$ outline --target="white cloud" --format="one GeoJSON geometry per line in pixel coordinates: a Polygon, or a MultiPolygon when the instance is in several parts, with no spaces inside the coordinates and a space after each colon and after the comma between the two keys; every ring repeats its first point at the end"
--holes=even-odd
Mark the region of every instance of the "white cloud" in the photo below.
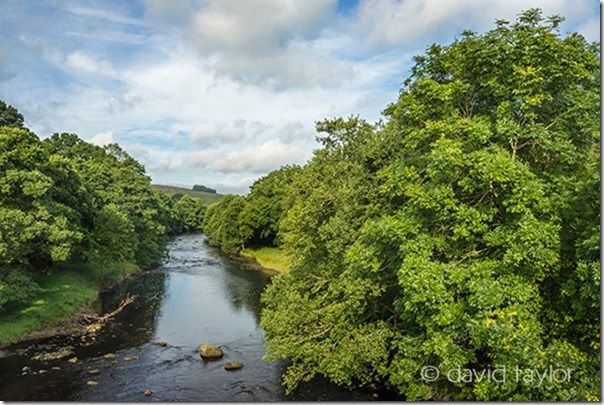
{"type": "MultiPolygon", "coordinates": [[[[144,11],[127,3],[87,3],[87,8],[72,2],[68,14],[73,24],[64,24],[65,30],[54,29],[65,21],[47,23],[48,18],[30,19],[28,14],[17,18],[1,32],[15,37],[0,46],[0,62],[6,60],[12,65],[0,66],[0,92],[25,115],[28,125],[42,136],[61,131],[73,132],[100,144],[115,141],[115,132],[126,150],[146,165],[155,182],[167,184],[199,183],[224,190],[244,192],[254,179],[283,164],[304,162],[315,148],[313,122],[331,117],[358,114],[372,121],[379,119],[381,110],[395,98],[412,62],[412,57],[431,42],[450,43],[463,29],[490,30],[496,17],[513,20],[518,12],[529,7],[543,7],[544,15],[563,14],[569,19],[567,26],[598,39],[599,29],[591,2],[563,0],[502,1],[488,0],[361,0],[356,11],[337,17],[335,0],[300,1],[288,0],[196,0],[172,2],[160,0],[143,0],[144,11]],[[13,71],[18,72],[14,79],[1,81],[13,71]],[[26,25],[21,21],[37,21],[26,25]]],[[[19,7],[12,6],[6,16],[18,15],[19,7]]]]}
{"type": "Polygon", "coordinates": [[[351,66],[322,49],[318,41],[329,20],[334,18],[335,0],[311,0],[302,2],[293,0],[210,0],[202,3],[202,7],[193,14],[187,36],[207,59],[216,75],[232,78],[241,83],[257,85],[280,90],[295,87],[333,87],[342,83],[352,72],[351,66]]]}
{"type": "Polygon", "coordinates": [[[296,38],[311,38],[317,35],[322,26],[332,14],[335,4],[335,0],[308,0],[303,2],[294,0],[210,0],[193,16],[193,27],[192,34],[195,40],[204,52],[232,52],[253,54],[264,53],[278,54],[292,40],[296,38]]]}
{"type": "Polygon", "coordinates": [[[584,18],[593,8],[593,1],[589,0],[568,1],[564,0],[508,0],[504,1],[496,0],[433,0],[367,0],[360,3],[353,27],[364,40],[366,46],[375,49],[387,49],[397,46],[418,46],[420,50],[426,45],[436,41],[443,35],[456,35],[464,29],[484,30],[492,27],[495,19],[506,19],[512,22],[520,12],[529,8],[541,8],[545,16],[560,14],[566,17],[571,24],[579,18],[584,18]]]}
{"type": "Polygon", "coordinates": [[[97,8],[89,7],[84,7],[77,5],[70,5],[63,8],[66,11],[73,14],[84,17],[89,17],[102,20],[113,23],[130,25],[135,26],[139,26],[143,25],[139,19],[125,17],[121,12],[110,10],[107,8],[101,7],[97,8]]]}
{"type": "Polygon", "coordinates": [[[169,159],[160,159],[160,160],[154,163],[149,164],[149,165],[148,169],[152,172],[165,172],[170,171],[172,163],[169,159]]]}
{"type": "Polygon", "coordinates": [[[284,144],[278,140],[269,140],[262,144],[250,146],[238,151],[228,147],[222,147],[215,149],[206,150],[190,154],[185,157],[185,162],[193,166],[221,173],[239,173],[243,172],[259,174],[273,170],[287,164],[301,163],[309,157],[309,153],[298,146],[284,144]]]}
{"type": "Polygon", "coordinates": [[[69,53],[65,58],[64,62],[69,67],[82,72],[110,76],[115,76],[116,72],[112,65],[106,61],[97,59],[78,51],[69,53]]]}
{"type": "Polygon", "coordinates": [[[98,133],[89,139],[88,138],[88,142],[98,146],[103,146],[114,143],[117,143],[116,139],[112,131],[105,131],[107,132],[102,132],[98,133]]]}

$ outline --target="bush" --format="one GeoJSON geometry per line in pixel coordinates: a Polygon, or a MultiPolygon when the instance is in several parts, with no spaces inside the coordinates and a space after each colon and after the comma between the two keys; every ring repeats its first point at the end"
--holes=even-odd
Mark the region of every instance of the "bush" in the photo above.
{"type": "Polygon", "coordinates": [[[19,269],[13,268],[0,270],[0,311],[25,305],[32,299],[39,290],[39,286],[33,281],[29,274],[19,269]]]}

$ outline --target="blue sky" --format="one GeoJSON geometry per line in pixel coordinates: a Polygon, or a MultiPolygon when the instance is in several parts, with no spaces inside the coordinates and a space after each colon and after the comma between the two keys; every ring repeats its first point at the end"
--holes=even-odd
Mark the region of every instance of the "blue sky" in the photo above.
{"type": "Polygon", "coordinates": [[[55,132],[72,132],[95,144],[117,142],[143,163],[155,183],[189,186],[202,183],[224,192],[244,193],[255,179],[284,164],[306,162],[315,147],[314,122],[324,118],[357,114],[372,121],[378,120],[384,107],[394,100],[415,56],[433,42],[450,43],[464,28],[482,32],[492,28],[495,18],[513,19],[521,10],[540,6],[546,15],[559,14],[567,17],[561,32],[578,31],[591,41],[599,40],[599,3],[594,0],[310,0],[224,0],[50,1],[4,0],[0,4],[0,98],[18,108],[26,117],[26,125],[43,138],[55,132]]]}

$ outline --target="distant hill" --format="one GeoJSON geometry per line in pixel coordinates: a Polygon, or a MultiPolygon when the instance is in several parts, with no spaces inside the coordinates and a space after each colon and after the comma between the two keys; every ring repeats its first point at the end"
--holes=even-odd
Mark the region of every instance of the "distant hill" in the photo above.
{"type": "Polygon", "coordinates": [[[202,200],[202,203],[207,206],[211,204],[220,200],[224,195],[216,193],[211,193],[200,191],[195,191],[187,188],[165,185],[159,185],[153,184],[151,187],[159,191],[161,191],[171,196],[175,194],[179,193],[183,195],[188,195],[202,200]]]}

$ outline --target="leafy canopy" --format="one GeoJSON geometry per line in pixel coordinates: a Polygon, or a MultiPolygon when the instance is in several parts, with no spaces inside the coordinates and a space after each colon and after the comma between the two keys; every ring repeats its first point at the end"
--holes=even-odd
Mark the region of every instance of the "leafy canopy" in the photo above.
{"type": "Polygon", "coordinates": [[[288,390],[318,374],[342,384],[382,381],[412,399],[547,400],[582,400],[599,398],[599,291],[600,287],[599,238],[599,47],[577,34],[558,35],[559,17],[543,18],[539,10],[527,10],[513,23],[498,20],[496,28],[482,35],[466,31],[452,45],[432,45],[416,62],[397,100],[385,109],[386,123],[372,126],[357,118],[328,120],[317,124],[323,146],[296,177],[289,189],[287,211],[278,230],[292,263],[289,272],[276,276],[264,294],[263,324],[269,359],[291,359],[284,381],[288,390]],[[504,384],[486,380],[469,384],[450,382],[445,377],[431,383],[420,378],[423,366],[435,366],[443,375],[459,367],[478,371],[499,366],[542,371],[550,367],[574,370],[570,382],[545,381],[540,385],[525,379],[508,378],[504,384]]]}

